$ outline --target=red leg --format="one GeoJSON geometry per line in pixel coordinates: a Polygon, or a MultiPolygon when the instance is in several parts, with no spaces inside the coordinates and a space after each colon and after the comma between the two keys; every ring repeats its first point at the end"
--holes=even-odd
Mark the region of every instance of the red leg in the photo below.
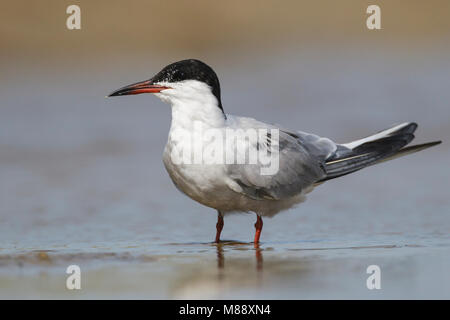
{"type": "Polygon", "coordinates": [[[263,222],[262,218],[258,215],[257,216],[257,223],[256,221],[255,226],[256,231],[255,234],[254,243],[256,246],[259,242],[259,240],[263,226],[263,222]]]}
{"type": "Polygon", "coordinates": [[[220,235],[223,228],[224,224],[223,216],[221,212],[218,212],[218,220],[216,226],[216,235],[215,242],[218,243],[220,242],[220,235]]]}

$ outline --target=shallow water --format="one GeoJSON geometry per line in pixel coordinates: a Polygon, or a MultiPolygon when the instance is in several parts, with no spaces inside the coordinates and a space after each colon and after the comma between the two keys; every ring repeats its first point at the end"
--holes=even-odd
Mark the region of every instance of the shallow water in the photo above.
{"type": "MultiPolygon", "coordinates": [[[[179,193],[172,184],[160,161],[170,122],[169,108],[152,97],[137,96],[126,99],[104,99],[105,93],[142,78],[141,68],[117,64],[113,71],[107,68],[88,70],[88,64],[68,76],[61,72],[50,72],[38,78],[28,70],[13,74],[1,88],[0,147],[0,298],[289,298],[450,298],[450,198],[449,149],[445,141],[450,132],[449,83],[450,65],[445,54],[435,54],[433,63],[425,63],[420,53],[405,60],[402,54],[336,52],[332,59],[325,51],[283,55],[282,60],[248,60],[230,69],[219,64],[215,67],[221,76],[224,106],[227,112],[250,116],[331,137],[340,142],[362,137],[399,122],[418,121],[417,142],[444,139],[444,144],[424,152],[367,169],[320,186],[300,206],[265,221],[260,248],[252,247],[254,215],[235,215],[226,217],[223,238],[228,240],[218,245],[211,243],[215,232],[216,212],[199,205],[179,193]],[[79,264],[82,274],[82,290],[69,291],[65,287],[67,265],[79,264]],[[367,290],[367,267],[374,264],[381,267],[381,290],[367,290]],[[267,79],[276,84],[267,91],[267,79]]],[[[147,67],[154,71],[161,66],[155,64],[147,67]]]]}

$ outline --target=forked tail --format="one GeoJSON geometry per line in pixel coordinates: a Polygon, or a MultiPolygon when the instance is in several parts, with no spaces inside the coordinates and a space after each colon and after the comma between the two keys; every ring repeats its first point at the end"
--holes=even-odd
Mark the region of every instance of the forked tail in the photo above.
{"type": "Polygon", "coordinates": [[[435,141],[427,143],[405,147],[408,144],[414,139],[414,132],[418,126],[415,122],[401,124],[385,130],[371,136],[345,144],[338,145],[336,152],[326,160],[325,169],[327,176],[318,182],[321,182],[339,177],[378,163],[423,150],[430,147],[441,143],[441,141],[435,141]]]}

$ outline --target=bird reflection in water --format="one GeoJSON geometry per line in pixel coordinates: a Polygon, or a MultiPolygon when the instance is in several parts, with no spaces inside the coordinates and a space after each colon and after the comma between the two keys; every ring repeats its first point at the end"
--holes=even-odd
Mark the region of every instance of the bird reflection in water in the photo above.
{"type": "MultiPolygon", "coordinates": [[[[217,243],[215,244],[217,253],[217,266],[219,270],[224,269],[225,267],[224,247],[228,245],[247,245],[244,243],[236,242],[224,241],[223,242],[217,243]]],[[[262,272],[263,268],[263,258],[262,249],[259,244],[260,243],[254,243],[254,247],[256,264],[256,269],[258,272],[262,272]]],[[[223,274],[219,273],[219,277],[223,276],[223,274]]]]}

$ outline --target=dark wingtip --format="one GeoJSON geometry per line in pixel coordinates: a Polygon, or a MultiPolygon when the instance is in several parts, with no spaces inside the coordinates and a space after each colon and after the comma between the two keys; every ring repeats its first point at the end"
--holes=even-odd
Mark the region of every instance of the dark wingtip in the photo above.
{"type": "Polygon", "coordinates": [[[430,147],[441,144],[442,142],[442,140],[436,140],[438,141],[434,141],[421,144],[421,145],[426,147],[430,147]]]}
{"type": "Polygon", "coordinates": [[[415,132],[418,126],[419,125],[415,122],[409,122],[406,126],[396,132],[408,133],[411,134],[415,132]]]}
{"type": "Polygon", "coordinates": [[[438,145],[442,143],[442,140],[439,140],[435,141],[427,143],[427,145],[431,146],[429,147],[436,145],[438,145]]]}
{"type": "Polygon", "coordinates": [[[409,146],[401,149],[399,152],[405,152],[416,151],[420,151],[440,144],[443,142],[440,140],[437,141],[434,141],[426,143],[409,146]]]}
{"type": "Polygon", "coordinates": [[[413,132],[417,129],[418,125],[416,122],[411,122],[410,125],[411,125],[413,129],[412,132],[413,132]]]}

